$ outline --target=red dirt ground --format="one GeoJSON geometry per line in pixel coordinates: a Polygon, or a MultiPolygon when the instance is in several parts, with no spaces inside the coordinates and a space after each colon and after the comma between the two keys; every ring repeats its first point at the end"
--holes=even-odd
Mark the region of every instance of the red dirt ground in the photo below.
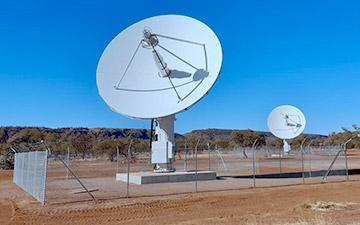
{"type": "Polygon", "coordinates": [[[360,182],[356,181],[322,184],[289,186],[285,187],[246,189],[230,191],[207,192],[195,194],[182,194],[176,195],[122,199],[93,202],[89,201],[47,205],[43,207],[11,182],[11,173],[2,171],[0,185],[0,224],[82,224],[86,225],[97,224],[289,224],[293,223],[306,224],[355,224],[354,222],[360,221],[360,182]],[[321,212],[308,207],[320,201],[325,202],[325,211],[321,212]],[[346,206],[338,208],[329,206],[333,202],[346,206]]]}
{"type": "MultiPolygon", "coordinates": [[[[305,185],[301,185],[301,179],[265,180],[257,180],[259,188],[250,188],[252,184],[252,179],[233,179],[199,182],[200,193],[191,193],[194,189],[193,181],[180,184],[151,185],[142,187],[131,185],[131,196],[140,196],[148,193],[149,197],[124,198],[124,183],[114,181],[114,164],[107,162],[92,162],[74,162],[72,166],[86,184],[100,190],[93,193],[99,200],[93,203],[86,194],[73,195],[73,189],[79,189],[78,185],[73,179],[65,180],[64,175],[64,169],[57,163],[50,163],[47,199],[47,203],[44,207],[18,187],[12,183],[12,171],[0,171],[0,224],[78,224],[82,225],[105,224],[248,224],[360,224],[360,176],[351,176],[351,181],[343,183],[344,177],[333,177],[330,183],[321,184],[319,179],[307,179],[305,185]],[[280,187],[269,187],[275,185],[287,185],[280,187]],[[220,189],[231,189],[235,190],[220,191],[220,189]]],[[[296,167],[298,162],[284,161],[284,169],[288,168],[292,171],[296,167]]],[[[269,165],[261,167],[261,171],[269,172],[275,169],[278,162],[274,162],[274,168],[269,165]]],[[[358,156],[354,156],[351,166],[356,168],[358,156]]],[[[206,168],[206,161],[199,164],[206,168]]],[[[323,165],[314,163],[313,167],[323,165]]],[[[183,164],[178,162],[178,169],[183,164]]],[[[243,163],[251,164],[251,160],[243,163]]]]}

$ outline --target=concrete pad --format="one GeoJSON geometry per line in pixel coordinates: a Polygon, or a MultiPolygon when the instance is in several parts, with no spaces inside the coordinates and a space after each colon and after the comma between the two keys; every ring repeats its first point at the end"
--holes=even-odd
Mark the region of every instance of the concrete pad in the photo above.
{"type": "MultiPolygon", "coordinates": [[[[144,172],[140,172],[130,173],[129,178],[129,182],[135,184],[146,184],[159,183],[180,182],[195,181],[196,177],[196,173],[195,171],[192,171],[188,172],[176,172],[166,173],[144,172]]],[[[197,175],[198,179],[198,181],[211,180],[215,180],[216,178],[216,172],[214,171],[198,171],[197,175]]],[[[125,173],[117,173],[116,176],[116,181],[120,181],[127,182],[127,174],[125,173]]]]}

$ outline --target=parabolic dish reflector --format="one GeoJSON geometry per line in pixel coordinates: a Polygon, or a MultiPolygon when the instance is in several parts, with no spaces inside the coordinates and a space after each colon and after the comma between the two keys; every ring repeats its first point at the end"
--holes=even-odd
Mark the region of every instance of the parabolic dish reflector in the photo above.
{"type": "Polygon", "coordinates": [[[165,15],[148,18],[138,22],[125,29],[114,38],[106,48],[99,61],[97,69],[97,82],[99,94],[113,111],[130,117],[147,119],[163,117],[185,110],[197,102],[209,91],[216,81],[221,68],[222,60],[222,51],[220,43],[214,32],[205,24],[195,19],[186,16],[174,15],[165,15]]]}
{"type": "Polygon", "coordinates": [[[305,128],[306,120],[304,114],[297,108],[293,106],[289,105],[282,105],[274,109],[273,109],[268,118],[268,127],[271,133],[275,136],[282,139],[291,139],[296,137],[302,133],[305,128]]]}

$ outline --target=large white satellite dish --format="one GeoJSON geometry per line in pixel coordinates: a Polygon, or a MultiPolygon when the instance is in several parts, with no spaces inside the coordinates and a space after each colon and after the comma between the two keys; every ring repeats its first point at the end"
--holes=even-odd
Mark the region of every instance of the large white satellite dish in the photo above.
{"type": "Polygon", "coordinates": [[[172,148],[174,140],[174,114],[189,108],[207,94],[217,79],[221,68],[222,60],[222,51],[220,43],[214,32],[205,24],[195,19],[186,16],[174,15],[163,15],[142,20],[130,26],[118,34],[109,44],[104,51],[99,61],[97,69],[97,82],[99,93],[102,98],[113,111],[133,118],[148,119],[156,119],[157,123],[155,130],[157,137],[152,146],[152,163],[168,163],[172,156],[172,148]]]}
{"type": "Polygon", "coordinates": [[[268,127],[271,133],[275,136],[284,140],[284,152],[287,153],[290,151],[290,147],[286,141],[287,139],[291,139],[297,137],[302,133],[305,128],[306,124],[306,120],[304,114],[297,108],[293,106],[289,105],[281,105],[272,110],[268,118],[268,127]]]}
{"type": "Polygon", "coordinates": [[[130,26],[115,37],[106,48],[99,61],[97,71],[97,83],[100,95],[109,106],[114,111],[130,117],[146,119],[157,118],[174,114],[188,108],[201,99],[210,89],[217,79],[222,63],[222,51],[220,43],[214,32],[205,24],[195,19],[186,16],[174,15],[164,15],[145,19],[130,26]]]}

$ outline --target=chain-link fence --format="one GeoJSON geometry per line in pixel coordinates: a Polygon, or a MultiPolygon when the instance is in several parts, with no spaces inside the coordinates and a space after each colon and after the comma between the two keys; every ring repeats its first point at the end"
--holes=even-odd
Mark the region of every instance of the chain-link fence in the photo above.
{"type": "MultiPolygon", "coordinates": [[[[154,167],[150,162],[150,150],[142,152],[134,152],[130,149],[122,149],[122,154],[118,154],[111,162],[106,156],[97,158],[91,157],[83,159],[75,154],[71,149],[63,154],[49,158],[49,163],[47,183],[47,194],[46,203],[55,203],[76,202],[93,200],[89,193],[97,199],[113,199],[131,197],[158,196],[187,193],[209,191],[231,190],[256,187],[268,187],[305,184],[312,183],[335,182],[348,180],[346,174],[349,174],[349,180],[360,180],[360,155],[360,151],[354,149],[345,151],[344,145],[334,146],[325,146],[321,145],[315,146],[309,144],[295,148],[288,154],[284,154],[281,148],[258,147],[236,148],[222,148],[215,146],[199,149],[193,148],[177,149],[172,161],[177,173],[190,173],[194,175],[187,181],[144,184],[139,185],[126,180],[120,181],[115,180],[117,173],[126,178],[127,174],[131,175],[142,174],[154,174],[154,167]],[[216,171],[216,179],[202,181],[198,175],[205,171],[216,171]],[[70,174],[67,165],[71,170],[70,174]]],[[[20,160],[16,160],[17,165],[20,160]]]]}
{"type": "Polygon", "coordinates": [[[13,178],[13,182],[20,187],[26,192],[33,196],[36,199],[43,204],[45,203],[46,187],[47,165],[47,159],[48,155],[47,151],[36,151],[34,152],[29,152],[15,153],[14,171],[13,178]]]}

